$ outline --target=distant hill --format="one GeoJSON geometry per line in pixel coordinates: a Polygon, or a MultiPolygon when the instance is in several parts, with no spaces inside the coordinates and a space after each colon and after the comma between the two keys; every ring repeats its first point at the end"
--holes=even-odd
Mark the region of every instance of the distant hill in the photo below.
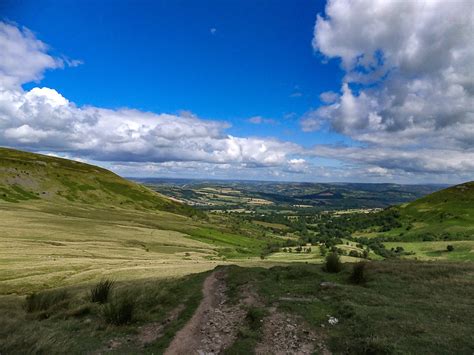
{"type": "Polygon", "coordinates": [[[110,171],[96,166],[66,159],[5,148],[0,148],[0,200],[11,202],[18,202],[28,200],[38,200],[59,201],[98,205],[112,205],[125,208],[142,209],[155,209],[189,215],[197,212],[190,207],[172,200],[143,186],[122,178],[110,171]]]}
{"type": "Polygon", "coordinates": [[[429,238],[430,234],[439,236],[444,233],[457,234],[455,233],[466,234],[469,236],[474,236],[474,181],[471,181],[435,192],[412,202],[401,206],[399,210],[405,229],[408,228],[410,234],[417,234],[424,233],[429,238]]]}
{"type": "Polygon", "coordinates": [[[302,206],[306,212],[310,212],[309,207],[313,211],[370,208],[383,208],[412,201],[416,199],[447,187],[447,185],[405,185],[389,183],[318,183],[296,182],[244,181],[204,180],[149,178],[131,179],[141,183],[163,194],[188,203],[202,209],[233,209],[237,208],[256,209],[261,213],[292,209],[302,206]],[[262,199],[268,202],[265,206],[255,204],[253,199],[262,199]],[[220,193],[209,193],[211,189],[220,193]]]}

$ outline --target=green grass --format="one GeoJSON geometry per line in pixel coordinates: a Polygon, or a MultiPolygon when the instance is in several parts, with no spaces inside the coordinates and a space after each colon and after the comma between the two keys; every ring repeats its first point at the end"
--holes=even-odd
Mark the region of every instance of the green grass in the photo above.
{"type": "Polygon", "coordinates": [[[133,318],[124,324],[113,317],[109,318],[110,308],[114,306],[114,299],[103,305],[90,302],[88,296],[91,285],[86,285],[79,287],[71,287],[43,292],[41,307],[28,312],[24,309],[25,297],[12,295],[0,297],[0,352],[7,354],[19,353],[23,354],[58,353],[81,354],[107,350],[107,345],[111,340],[118,339],[122,344],[115,349],[115,353],[135,353],[139,347],[137,336],[140,326],[156,322],[163,322],[174,311],[179,311],[179,317],[165,324],[162,338],[139,351],[146,354],[160,353],[166,348],[177,330],[181,328],[192,315],[202,297],[201,291],[202,283],[207,274],[203,273],[176,279],[162,280],[151,279],[117,283],[113,296],[121,299],[125,296],[133,305],[133,318]],[[67,301],[60,307],[50,302],[58,294],[67,294],[67,301]]]}
{"type": "Polygon", "coordinates": [[[461,240],[474,239],[474,182],[468,182],[463,184],[458,185],[433,193],[415,201],[401,206],[399,209],[401,216],[402,227],[383,234],[383,235],[395,237],[399,236],[407,241],[413,241],[422,239],[430,236],[436,239],[443,239],[445,235],[450,235],[449,238],[461,240]]]}
{"type": "Polygon", "coordinates": [[[83,205],[63,204],[53,204],[43,201],[28,201],[18,204],[0,203],[0,230],[0,294],[33,292],[43,289],[85,283],[106,278],[125,280],[153,277],[163,278],[177,277],[191,273],[204,271],[214,267],[216,262],[208,259],[217,257],[218,248],[207,243],[189,238],[187,234],[174,230],[175,224],[193,229],[192,219],[164,212],[146,212],[90,207],[83,205]]]}
{"type": "MultiPolygon", "coordinates": [[[[259,323],[269,305],[276,305],[282,311],[298,314],[319,331],[328,335],[331,349],[337,353],[387,352],[402,353],[466,353],[474,344],[470,330],[473,326],[474,265],[463,261],[473,260],[474,241],[405,241],[385,243],[388,248],[400,246],[416,254],[403,257],[439,261],[435,263],[404,261],[371,262],[368,266],[368,282],[361,287],[348,283],[350,267],[337,274],[324,273],[319,265],[323,260],[317,247],[313,245],[311,253],[273,253],[261,262],[259,257],[267,244],[283,241],[253,223],[215,215],[207,217],[189,207],[172,202],[142,186],[127,181],[104,169],[72,161],[0,148],[0,353],[88,353],[101,350],[113,339],[132,339],[120,345],[119,353],[137,353],[136,335],[140,326],[165,320],[171,311],[179,307],[181,316],[167,324],[160,339],[140,352],[161,353],[175,334],[191,316],[201,297],[200,289],[207,272],[220,264],[238,263],[247,268],[229,267],[229,296],[235,298],[240,285],[248,283],[259,293],[265,305],[252,310],[229,353],[250,353],[261,335],[259,323]],[[92,286],[101,279],[116,280],[109,296],[103,303],[91,302],[90,293],[92,286]],[[342,321],[334,328],[327,325],[327,314],[337,316],[342,321]],[[335,282],[340,286],[327,290],[318,285],[323,281],[335,282]],[[308,298],[310,302],[287,301],[292,298],[308,298]],[[455,248],[452,252],[445,251],[448,244],[455,248]]],[[[386,236],[398,236],[404,230],[409,238],[417,238],[423,233],[457,233],[468,236],[474,229],[470,183],[402,207],[403,228],[387,232],[386,236]]],[[[359,250],[353,241],[339,246],[347,252],[359,250]]],[[[360,259],[343,256],[342,262],[354,262],[360,259]]]]}
{"type": "Polygon", "coordinates": [[[16,202],[39,199],[57,202],[65,201],[106,206],[119,206],[134,209],[160,210],[187,215],[198,215],[202,217],[202,213],[186,205],[174,202],[143,186],[126,180],[108,170],[91,165],[65,159],[4,148],[0,148],[0,200],[8,202],[16,202]]]}
{"type": "Polygon", "coordinates": [[[472,261],[474,258],[474,241],[470,240],[471,241],[455,241],[411,242],[392,242],[384,243],[386,248],[395,248],[399,246],[403,247],[405,251],[414,253],[414,255],[409,255],[402,257],[407,259],[434,260],[463,261],[472,261]],[[447,251],[447,245],[452,245],[455,249],[451,252],[447,251]]]}
{"type": "Polygon", "coordinates": [[[143,211],[131,209],[94,206],[77,203],[64,203],[35,200],[18,203],[0,202],[0,230],[0,294],[30,292],[48,288],[85,283],[107,278],[126,280],[153,277],[164,278],[182,276],[191,273],[201,272],[215,267],[217,263],[228,263],[230,259],[244,260],[257,258],[261,251],[272,238],[263,237],[247,227],[242,234],[230,231],[225,223],[210,222],[162,211],[143,211]]]}
{"type": "Polygon", "coordinates": [[[123,179],[109,171],[98,167],[69,160],[8,149],[0,148],[0,249],[0,294],[33,292],[44,289],[89,282],[108,277],[119,280],[140,279],[150,277],[175,277],[208,270],[218,263],[224,263],[224,259],[254,257],[261,254],[262,249],[274,238],[262,236],[259,228],[251,223],[243,224],[237,228],[231,219],[222,216],[208,217],[188,206],[174,202],[142,186],[123,179]]]}
{"type": "Polygon", "coordinates": [[[343,272],[336,274],[324,273],[319,265],[303,264],[265,269],[258,268],[246,269],[235,267],[229,269],[230,294],[235,294],[241,286],[250,283],[252,289],[256,289],[267,306],[277,305],[279,311],[287,312],[298,315],[304,319],[319,333],[327,336],[329,347],[335,353],[357,353],[444,354],[450,353],[463,354],[470,354],[474,345],[474,335],[471,330],[474,326],[474,301],[471,296],[474,292],[474,265],[470,263],[436,263],[405,261],[370,262],[367,266],[368,282],[363,286],[350,284],[349,279],[351,268],[346,266],[343,272]],[[322,281],[330,281],[337,284],[335,288],[325,289],[319,286],[322,281]],[[328,315],[338,318],[339,323],[333,327],[328,324],[328,315]],[[297,301],[298,298],[306,298],[304,302],[297,301]]]}

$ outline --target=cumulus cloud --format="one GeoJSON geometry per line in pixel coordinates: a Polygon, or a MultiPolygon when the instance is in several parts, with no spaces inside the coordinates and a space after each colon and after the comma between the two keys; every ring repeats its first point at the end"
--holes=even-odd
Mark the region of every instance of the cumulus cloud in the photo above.
{"type": "Polygon", "coordinates": [[[203,120],[186,112],[182,115],[158,114],[130,109],[113,110],[94,107],[78,107],[70,102],[55,90],[47,88],[35,88],[27,92],[0,90],[0,144],[52,151],[70,151],[79,152],[92,159],[106,161],[150,161],[155,162],[172,161],[201,161],[217,163],[243,163],[253,167],[284,164],[290,155],[299,151],[295,144],[287,143],[272,139],[235,137],[225,134],[226,122],[203,120]]]}
{"type": "Polygon", "coordinates": [[[48,46],[44,43],[36,38],[34,34],[26,28],[20,28],[10,23],[0,22],[0,85],[4,88],[18,88],[21,84],[42,79],[44,71],[48,69],[62,68],[65,64],[69,66],[76,66],[81,64],[82,62],[78,60],[55,58],[48,54],[48,46]]]}
{"type": "Polygon", "coordinates": [[[313,154],[325,156],[339,159],[351,164],[355,164],[364,165],[372,168],[377,167],[387,170],[402,170],[409,173],[423,173],[442,174],[452,172],[458,172],[459,174],[470,175],[474,170],[474,152],[471,151],[467,152],[443,148],[433,149],[435,148],[416,149],[410,150],[401,148],[383,147],[379,147],[376,149],[368,149],[364,147],[330,146],[319,145],[313,148],[313,154]]]}
{"type": "Polygon", "coordinates": [[[325,57],[339,59],[345,74],[339,95],[323,93],[320,97],[324,104],[301,119],[302,129],[307,131],[319,129],[326,122],[332,129],[364,144],[355,158],[349,149],[339,150],[338,158],[346,159],[348,155],[357,161],[365,154],[364,161],[382,152],[389,152],[385,158],[377,160],[380,167],[389,164],[391,169],[430,171],[464,171],[468,169],[474,172],[472,164],[474,144],[474,43],[472,35],[474,26],[474,2],[467,0],[442,1],[437,0],[403,1],[371,0],[329,0],[323,16],[318,14],[314,30],[313,47],[325,57]]]}
{"type": "MultiPolygon", "coordinates": [[[[294,143],[271,138],[230,136],[227,131],[230,125],[222,121],[201,119],[188,110],[174,114],[145,112],[126,108],[114,110],[91,106],[78,106],[52,88],[36,87],[30,90],[24,90],[21,84],[41,80],[46,70],[79,65],[80,61],[53,57],[48,51],[48,47],[27,29],[0,22],[0,145],[8,146],[98,162],[123,174],[132,175],[138,169],[144,174],[194,175],[224,177],[242,177],[256,179],[289,179],[339,181],[357,179],[393,179],[399,181],[432,174],[458,179],[466,177],[474,171],[472,105],[473,85],[468,66],[472,53],[472,47],[461,45],[459,39],[452,39],[453,44],[447,49],[451,54],[442,60],[438,58],[417,76],[413,68],[416,61],[408,65],[405,60],[393,59],[391,50],[385,53],[382,44],[367,48],[363,35],[357,42],[363,51],[351,49],[354,44],[345,41],[338,22],[352,19],[351,11],[362,11],[360,6],[344,14],[342,18],[334,22],[340,16],[336,5],[352,7],[359,2],[329,1],[326,17],[317,19],[315,42],[324,56],[341,58],[346,75],[340,94],[326,91],[320,98],[324,105],[306,114],[301,122],[303,130],[315,131],[324,124],[363,143],[358,148],[319,146],[309,149],[294,143]],[[339,166],[325,167],[315,163],[321,156],[342,162],[339,166]],[[317,38],[320,30],[323,38],[333,38],[328,42],[317,38]],[[370,48],[378,48],[371,56],[370,48]],[[334,41],[343,41],[337,46],[334,41]]],[[[274,124],[274,120],[255,115],[248,121],[255,124],[274,124]]],[[[454,27],[461,31],[467,15],[463,13],[454,27]]],[[[421,16],[420,28],[425,28],[424,19],[433,15],[421,16]]],[[[418,36],[418,29],[413,29],[413,36],[418,36]]],[[[409,39],[423,45],[424,41],[409,39]]]]}
{"type": "MultiPolygon", "coordinates": [[[[96,161],[121,162],[149,162],[153,163],[174,162],[197,162],[221,165],[232,164],[250,168],[262,167],[285,166],[294,154],[298,154],[300,148],[295,144],[268,138],[230,136],[224,131],[230,126],[225,122],[200,119],[190,111],[182,111],[175,115],[169,114],[158,114],[131,109],[122,109],[114,110],[91,106],[79,107],[64,97],[54,89],[43,87],[36,87],[28,91],[23,90],[21,83],[40,79],[45,70],[64,66],[64,61],[48,54],[46,45],[40,41],[27,29],[19,29],[12,25],[0,23],[0,74],[0,144],[9,146],[72,156],[82,156],[96,161]]],[[[259,123],[269,123],[273,120],[260,118],[259,123]]],[[[69,65],[78,65],[76,61],[69,65]]]]}

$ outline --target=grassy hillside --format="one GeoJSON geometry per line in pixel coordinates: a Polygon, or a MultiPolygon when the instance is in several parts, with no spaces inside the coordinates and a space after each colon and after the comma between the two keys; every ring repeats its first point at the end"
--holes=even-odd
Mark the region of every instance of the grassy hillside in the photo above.
{"type": "Polygon", "coordinates": [[[268,244],[278,242],[278,238],[261,232],[262,227],[249,223],[236,223],[230,218],[223,216],[208,216],[190,207],[170,200],[142,186],[126,180],[105,169],[74,161],[8,149],[0,148],[0,294],[11,293],[27,293],[47,288],[85,283],[107,276],[120,280],[133,280],[151,277],[164,278],[175,277],[211,269],[218,263],[227,263],[226,259],[259,260],[262,252],[268,244]]]}
{"type": "Polygon", "coordinates": [[[105,169],[76,161],[4,148],[0,148],[0,199],[9,202],[15,202],[33,200],[45,200],[55,202],[74,202],[93,205],[112,205],[135,209],[150,209],[170,211],[182,214],[192,214],[197,213],[190,207],[173,201],[141,185],[128,181],[105,169]]]}
{"type": "Polygon", "coordinates": [[[392,229],[383,233],[373,233],[373,235],[383,235],[383,237],[395,240],[414,241],[461,240],[470,240],[474,239],[474,182],[467,182],[431,194],[410,203],[395,208],[399,215],[400,226],[392,229]]]}
{"type": "Polygon", "coordinates": [[[378,243],[383,243],[387,249],[393,251],[400,249],[402,253],[392,255],[410,259],[433,260],[468,261],[474,260],[474,182],[467,182],[431,194],[410,203],[370,215],[350,215],[333,222],[352,234],[352,237],[356,240],[372,247],[378,243]]]}
{"type": "Polygon", "coordinates": [[[401,216],[406,224],[410,223],[412,233],[420,232],[431,233],[467,233],[474,234],[474,181],[454,186],[431,194],[406,205],[400,208],[401,216]]]}

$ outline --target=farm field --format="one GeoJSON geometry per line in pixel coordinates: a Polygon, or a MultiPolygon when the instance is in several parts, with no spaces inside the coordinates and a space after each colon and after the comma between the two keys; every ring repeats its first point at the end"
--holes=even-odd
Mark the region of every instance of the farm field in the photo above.
{"type": "Polygon", "coordinates": [[[389,248],[403,247],[405,251],[413,253],[413,255],[402,256],[408,259],[429,260],[468,261],[474,261],[474,240],[462,240],[460,241],[436,241],[414,242],[389,242],[385,243],[386,248],[391,249],[389,248]],[[451,251],[446,250],[449,245],[455,248],[451,251]]]}
{"type": "Polygon", "coordinates": [[[134,180],[157,191],[166,196],[179,200],[203,210],[229,211],[242,209],[243,213],[253,211],[260,213],[282,213],[299,214],[312,213],[327,210],[345,210],[349,209],[353,211],[386,207],[393,204],[397,204],[410,201],[443,188],[445,185],[413,185],[344,183],[334,184],[282,182],[248,181],[223,181],[179,179],[146,179],[135,178],[134,180]]]}

